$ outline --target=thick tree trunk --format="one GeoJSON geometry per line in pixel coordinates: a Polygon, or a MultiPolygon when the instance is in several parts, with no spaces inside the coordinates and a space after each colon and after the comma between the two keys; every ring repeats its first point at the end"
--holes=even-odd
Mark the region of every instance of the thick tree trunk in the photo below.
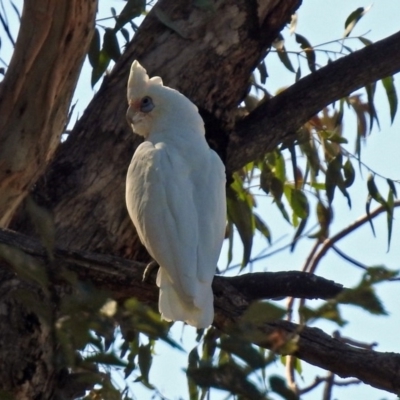
{"type": "Polygon", "coordinates": [[[21,21],[21,27],[14,53],[5,77],[0,87],[0,226],[4,227],[8,225],[17,207],[29,192],[32,186],[42,174],[58,145],[67,120],[69,106],[92,35],[97,4],[97,0],[71,1],[43,0],[25,0],[21,21]]]}
{"type": "MultiPolygon", "coordinates": [[[[30,191],[33,185],[42,174],[60,142],[60,138],[66,123],[71,100],[92,35],[97,7],[97,0],[25,0],[21,22],[21,26],[13,56],[4,79],[0,86],[0,226],[7,226],[20,203],[30,191]]],[[[2,264],[0,271],[0,398],[9,398],[6,393],[19,400],[47,400],[59,398],[61,386],[55,362],[53,332],[47,311],[55,306],[41,290],[12,274],[2,264]],[[42,310],[34,305],[43,304],[42,310]]],[[[29,269],[33,264],[28,262],[24,266],[29,269]]]]}

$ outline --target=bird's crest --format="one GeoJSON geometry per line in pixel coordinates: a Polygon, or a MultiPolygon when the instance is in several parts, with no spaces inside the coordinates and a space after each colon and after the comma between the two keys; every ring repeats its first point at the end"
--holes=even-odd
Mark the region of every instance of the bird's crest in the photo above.
{"type": "Polygon", "coordinates": [[[134,98],[143,97],[146,93],[149,86],[156,85],[163,85],[162,79],[157,76],[150,79],[146,71],[136,59],[132,64],[129,77],[128,82],[127,92],[128,102],[134,98]]]}

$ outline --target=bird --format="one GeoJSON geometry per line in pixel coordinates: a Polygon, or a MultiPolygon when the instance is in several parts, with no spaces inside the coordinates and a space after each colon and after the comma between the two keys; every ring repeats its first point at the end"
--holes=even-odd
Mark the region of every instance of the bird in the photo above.
{"type": "Polygon", "coordinates": [[[217,153],[210,148],[206,140],[204,123],[195,104],[177,90],[164,85],[160,76],[150,78],[145,70],[136,59],[131,66],[127,89],[128,109],[126,115],[133,132],[145,138],[135,151],[127,172],[126,187],[126,204],[129,215],[143,244],[152,258],[159,266],[156,283],[160,290],[158,304],[161,318],[167,321],[182,321],[199,329],[204,329],[212,324],[214,317],[214,299],[211,285],[214,277],[225,234],[226,220],[226,178],[224,165],[217,153]]]}

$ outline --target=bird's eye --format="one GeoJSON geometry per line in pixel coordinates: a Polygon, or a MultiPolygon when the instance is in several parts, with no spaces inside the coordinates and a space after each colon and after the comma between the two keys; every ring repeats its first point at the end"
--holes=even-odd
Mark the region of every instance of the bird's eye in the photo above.
{"type": "Polygon", "coordinates": [[[148,96],[146,96],[142,98],[140,106],[140,110],[145,113],[151,112],[154,107],[154,105],[152,99],[148,96]]]}

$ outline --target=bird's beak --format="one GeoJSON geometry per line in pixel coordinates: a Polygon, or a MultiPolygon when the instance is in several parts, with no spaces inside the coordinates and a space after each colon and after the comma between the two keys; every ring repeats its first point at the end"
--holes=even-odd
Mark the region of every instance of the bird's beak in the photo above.
{"type": "Polygon", "coordinates": [[[133,122],[135,113],[132,109],[131,107],[128,107],[126,114],[126,117],[128,125],[131,126],[133,125],[133,122]]]}
{"type": "Polygon", "coordinates": [[[136,102],[129,102],[129,106],[126,113],[126,118],[129,126],[133,127],[138,121],[140,116],[139,115],[140,112],[139,109],[135,103],[136,102]]]}

